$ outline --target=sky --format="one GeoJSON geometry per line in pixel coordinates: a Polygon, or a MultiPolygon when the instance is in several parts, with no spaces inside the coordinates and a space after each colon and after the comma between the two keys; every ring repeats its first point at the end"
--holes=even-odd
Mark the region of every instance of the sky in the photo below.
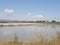
{"type": "Polygon", "coordinates": [[[11,20],[18,20],[23,21],[24,20],[28,21],[32,20],[36,21],[37,20],[49,20],[49,21],[53,20],[60,21],[60,0],[0,0],[0,19],[11,20]]]}

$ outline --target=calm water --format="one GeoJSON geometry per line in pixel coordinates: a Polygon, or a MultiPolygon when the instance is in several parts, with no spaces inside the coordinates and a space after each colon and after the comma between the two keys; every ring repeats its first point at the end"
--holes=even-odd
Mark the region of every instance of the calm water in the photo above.
{"type": "Polygon", "coordinates": [[[0,40],[10,40],[14,38],[14,36],[15,32],[21,42],[22,41],[32,40],[36,39],[40,37],[40,35],[42,35],[46,38],[51,38],[57,34],[54,34],[58,31],[60,31],[60,25],[38,25],[40,26],[36,25],[38,26],[0,26],[0,40]]]}

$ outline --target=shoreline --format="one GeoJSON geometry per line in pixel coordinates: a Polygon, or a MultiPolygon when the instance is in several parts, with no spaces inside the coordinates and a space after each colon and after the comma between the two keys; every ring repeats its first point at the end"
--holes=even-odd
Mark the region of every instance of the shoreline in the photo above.
{"type": "Polygon", "coordinates": [[[47,23],[0,23],[0,26],[34,26],[45,25],[53,25],[51,24],[56,25],[60,25],[60,23],[54,23],[50,22],[52,23],[49,22],[47,23]]]}
{"type": "Polygon", "coordinates": [[[47,23],[0,23],[0,26],[30,26],[41,25],[45,25],[47,23]]]}

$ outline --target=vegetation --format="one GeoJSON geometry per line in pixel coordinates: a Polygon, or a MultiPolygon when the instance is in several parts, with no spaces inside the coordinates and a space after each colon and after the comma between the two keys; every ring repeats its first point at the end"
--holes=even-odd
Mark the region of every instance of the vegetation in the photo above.
{"type": "Polygon", "coordinates": [[[57,22],[54,20],[52,20],[52,22],[57,22]]]}
{"type": "Polygon", "coordinates": [[[54,20],[50,21],[52,22],[48,22],[48,24],[56,24],[60,25],[60,22],[58,22],[54,20]]]}
{"type": "Polygon", "coordinates": [[[17,42],[16,34],[15,37],[15,42],[12,41],[6,42],[0,45],[60,45],[60,32],[58,32],[57,31],[56,36],[55,38],[51,40],[45,39],[42,37],[39,39],[32,41],[21,42],[17,42]]]}
{"type": "Polygon", "coordinates": [[[56,24],[60,25],[60,22],[48,22],[48,24],[56,24]]]}
{"type": "Polygon", "coordinates": [[[45,40],[42,36],[41,39],[33,41],[34,42],[26,42],[25,45],[60,45],[60,32],[58,32],[55,38],[51,40],[46,39],[45,40]]]}

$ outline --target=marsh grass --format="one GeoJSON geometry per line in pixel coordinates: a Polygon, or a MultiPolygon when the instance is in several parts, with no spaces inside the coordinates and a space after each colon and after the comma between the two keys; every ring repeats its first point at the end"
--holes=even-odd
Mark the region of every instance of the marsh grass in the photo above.
{"type": "MultiPolygon", "coordinates": [[[[0,45],[60,45],[60,32],[57,32],[56,35],[56,37],[51,40],[50,40],[46,38],[46,39],[42,37],[41,37],[38,39],[31,41],[21,42],[14,40],[16,41],[9,41],[5,42],[7,41],[3,42],[0,42],[0,45]]],[[[15,37],[15,39],[16,39],[16,38],[15,37]]]]}
{"type": "Polygon", "coordinates": [[[57,31],[56,36],[55,38],[51,40],[45,39],[42,37],[41,38],[31,42],[27,42],[23,45],[60,45],[60,32],[58,32],[57,31]]]}

